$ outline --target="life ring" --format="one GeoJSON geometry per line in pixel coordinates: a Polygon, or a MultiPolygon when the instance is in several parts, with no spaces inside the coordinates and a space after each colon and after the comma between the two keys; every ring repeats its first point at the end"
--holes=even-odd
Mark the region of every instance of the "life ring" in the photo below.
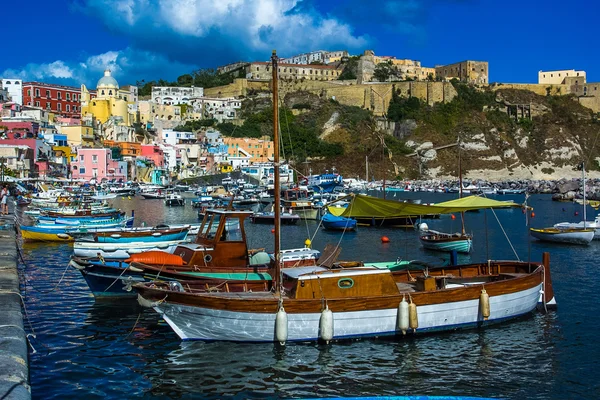
{"type": "Polygon", "coordinates": [[[205,264],[206,263],[210,263],[212,260],[212,255],[208,254],[207,253],[204,257],[205,264]]]}

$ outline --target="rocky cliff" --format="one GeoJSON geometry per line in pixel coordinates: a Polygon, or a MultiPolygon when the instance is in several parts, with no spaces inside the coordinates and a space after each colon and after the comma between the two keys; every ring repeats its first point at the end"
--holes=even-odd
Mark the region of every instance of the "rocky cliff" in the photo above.
{"type": "MultiPolygon", "coordinates": [[[[286,94],[283,104],[285,111],[282,115],[281,130],[286,155],[302,173],[311,168],[314,173],[335,167],[345,176],[365,178],[368,163],[369,179],[441,179],[457,177],[460,156],[463,174],[468,179],[507,180],[528,179],[535,180],[579,177],[581,173],[575,167],[585,160],[591,177],[599,177],[600,144],[597,140],[600,133],[600,123],[594,114],[570,96],[541,96],[529,91],[497,88],[484,90],[454,83],[458,95],[450,102],[430,105],[414,97],[404,97],[402,92],[394,93],[385,119],[375,118],[371,112],[362,108],[343,105],[334,100],[308,92],[295,92],[286,94]]],[[[253,130],[267,135],[272,129],[267,115],[260,119],[250,115],[257,112],[256,99],[246,99],[246,117],[260,125],[237,128],[239,133],[253,130]]],[[[263,107],[261,113],[269,112],[263,107]]]]}

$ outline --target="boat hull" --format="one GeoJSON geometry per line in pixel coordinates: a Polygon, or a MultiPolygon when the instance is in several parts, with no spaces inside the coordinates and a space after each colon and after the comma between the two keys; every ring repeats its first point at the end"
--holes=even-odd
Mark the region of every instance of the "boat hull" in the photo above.
{"type": "Polygon", "coordinates": [[[68,234],[67,234],[65,230],[59,231],[45,231],[37,229],[31,229],[32,227],[21,226],[20,230],[22,239],[27,242],[34,242],[38,241],[45,242],[71,242],[76,241],[74,237],[68,234]]]}
{"type": "Polygon", "coordinates": [[[322,222],[323,228],[328,230],[349,231],[355,230],[357,225],[357,221],[353,219],[344,217],[340,217],[334,216],[330,214],[323,215],[322,222]]]}
{"type": "MultiPolygon", "coordinates": [[[[275,323],[276,313],[260,313],[228,311],[164,302],[153,306],[155,310],[160,314],[182,340],[190,340],[253,342],[275,342],[275,323]],[[235,329],[232,329],[232,324],[225,321],[235,321],[235,329]]],[[[414,333],[419,334],[428,332],[453,330],[463,328],[473,328],[489,325],[525,315],[537,308],[542,283],[521,291],[490,297],[491,315],[486,321],[481,315],[478,298],[446,303],[417,306],[419,326],[414,333]]],[[[346,312],[336,312],[335,301],[329,300],[328,305],[333,313],[334,325],[334,333],[333,340],[396,335],[401,334],[397,328],[398,310],[397,306],[375,310],[361,310],[346,312]]],[[[315,341],[319,339],[320,312],[306,313],[294,313],[288,311],[288,341],[315,341]]]]}
{"type": "Polygon", "coordinates": [[[559,243],[567,244],[588,245],[593,240],[595,233],[594,229],[580,230],[568,230],[556,229],[552,230],[544,229],[537,229],[531,228],[530,231],[531,236],[541,241],[559,243]]]}
{"type": "Polygon", "coordinates": [[[472,239],[464,239],[448,241],[433,241],[420,239],[423,248],[430,250],[446,252],[450,252],[455,251],[461,253],[470,253],[472,246],[472,239]]]}
{"type": "Polygon", "coordinates": [[[183,241],[170,241],[168,242],[156,242],[145,243],[139,242],[121,243],[99,243],[77,242],[74,244],[73,254],[78,257],[102,257],[106,259],[121,260],[128,259],[131,255],[149,251],[160,251],[172,254],[183,241]]]}

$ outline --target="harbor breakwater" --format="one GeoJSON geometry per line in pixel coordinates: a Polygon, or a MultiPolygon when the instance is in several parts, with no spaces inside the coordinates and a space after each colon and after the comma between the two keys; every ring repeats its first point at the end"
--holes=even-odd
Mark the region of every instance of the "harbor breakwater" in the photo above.
{"type": "Polygon", "coordinates": [[[0,258],[0,399],[27,400],[31,399],[29,380],[29,369],[27,336],[24,329],[23,316],[21,305],[22,301],[17,266],[17,246],[12,213],[10,215],[0,220],[0,258]]]}

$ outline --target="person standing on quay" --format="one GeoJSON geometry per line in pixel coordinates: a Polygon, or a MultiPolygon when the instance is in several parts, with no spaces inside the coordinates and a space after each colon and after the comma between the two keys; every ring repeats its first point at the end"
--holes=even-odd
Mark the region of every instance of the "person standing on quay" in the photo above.
{"type": "Polygon", "coordinates": [[[4,186],[1,192],[0,191],[0,195],[1,201],[0,199],[1,209],[2,215],[8,215],[8,197],[9,193],[7,188],[5,184],[4,186]]]}

